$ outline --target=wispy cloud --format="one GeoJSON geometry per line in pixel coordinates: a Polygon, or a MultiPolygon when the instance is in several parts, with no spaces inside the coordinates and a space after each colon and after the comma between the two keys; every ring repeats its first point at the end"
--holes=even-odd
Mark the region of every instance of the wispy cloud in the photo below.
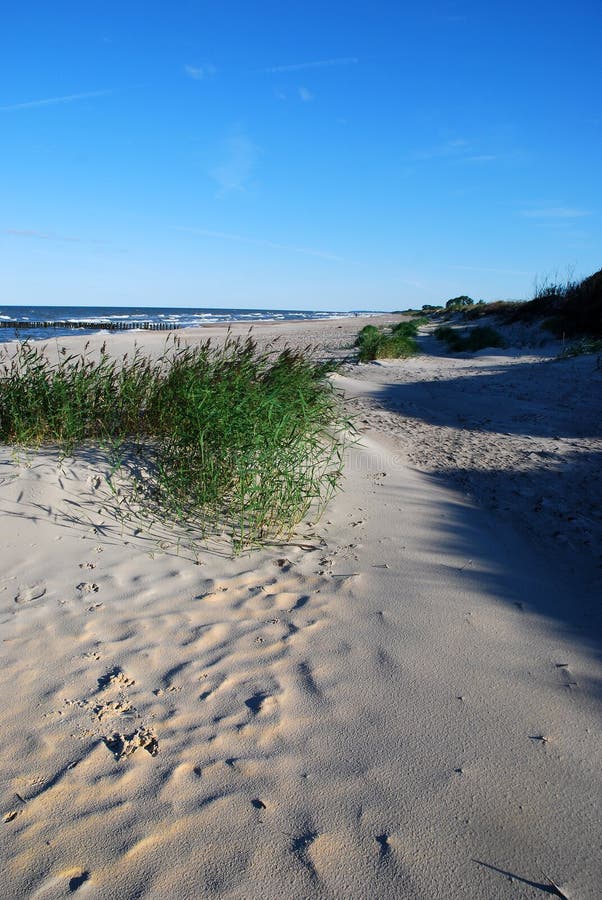
{"type": "Polygon", "coordinates": [[[463,138],[455,138],[434,146],[420,150],[414,152],[411,157],[412,161],[425,161],[455,157],[461,154],[465,154],[469,149],[469,142],[463,138]]]}
{"type": "Polygon", "coordinates": [[[259,147],[243,132],[238,131],[224,140],[223,144],[224,156],[223,161],[210,171],[210,175],[217,183],[219,187],[219,195],[224,195],[233,192],[245,192],[249,186],[261,152],[259,147]]]}
{"type": "Polygon", "coordinates": [[[419,281],[408,279],[400,279],[400,284],[402,284],[421,291],[428,290],[428,287],[423,283],[419,281]]]}
{"type": "Polygon", "coordinates": [[[591,211],[576,208],[566,207],[552,207],[548,208],[526,210],[522,210],[520,214],[524,217],[528,218],[543,219],[572,219],[584,217],[591,215],[591,211]]]}
{"type": "Polygon", "coordinates": [[[82,243],[107,244],[107,241],[98,239],[89,239],[73,236],[66,236],[43,232],[31,229],[1,228],[0,232],[15,237],[49,241],[62,243],[66,242],[71,243],[82,243]]]}
{"type": "Polygon", "coordinates": [[[300,99],[304,102],[309,102],[314,99],[314,95],[305,87],[301,86],[298,90],[299,95],[300,99]]]}
{"type": "Polygon", "coordinates": [[[463,138],[454,138],[430,147],[415,151],[409,159],[413,162],[423,162],[440,160],[452,163],[480,163],[497,161],[502,158],[499,154],[475,152],[474,148],[469,141],[463,138]]]}
{"type": "Polygon", "coordinates": [[[481,272],[505,275],[526,276],[531,276],[534,274],[528,271],[500,268],[476,266],[454,265],[450,267],[455,270],[477,272],[481,272]]]}
{"type": "Polygon", "coordinates": [[[188,227],[177,227],[177,230],[199,236],[236,242],[272,249],[302,254],[331,261],[344,262],[344,259],[332,253],[316,249],[301,246],[291,245],[235,234],[218,231],[188,227]]]}
{"type": "Polygon", "coordinates": [[[209,62],[201,66],[188,65],[184,66],[184,71],[192,80],[204,80],[212,78],[217,72],[217,68],[209,62]]]}
{"type": "Polygon", "coordinates": [[[344,57],[342,58],[334,58],[323,60],[305,62],[286,65],[273,66],[265,69],[266,73],[282,73],[299,71],[309,69],[329,68],[330,67],[355,65],[359,63],[359,59],[355,57],[344,57]]]}
{"type": "Polygon", "coordinates": [[[115,92],[111,89],[79,93],[30,101],[0,106],[0,112],[48,106],[69,103],[81,100],[106,96],[115,92]]]}
{"type": "Polygon", "coordinates": [[[495,154],[479,154],[475,155],[464,157],[464,162],[486,162],[495,161],[500,158],[495,154]]]}

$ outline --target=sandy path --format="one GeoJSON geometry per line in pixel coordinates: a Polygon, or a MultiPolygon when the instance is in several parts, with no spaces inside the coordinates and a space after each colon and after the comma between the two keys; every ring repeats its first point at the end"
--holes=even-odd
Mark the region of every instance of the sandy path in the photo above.
{"type": "Polygon", "coordinates": [[[43,453],[18,468],[5,451],[0,466],[3,569],[0,581],[3,665],[0,671],[0,723],[3,763],[0,834],[6,897],[59,898],[74,892],[94,898],[228,897],[538,898],[553,879],[570,898],[599,896],[600,676],[598,634],[582,619],[593,603],[585,580],[569,579],[549,555],[535,553],[512,524],[406,463],[399,433],[386,431],[370,396],[379,388],[361,377],[339,381],[350,394],[364,390],[366,433],[348,458],[346,484],[318,528],[301,529],[303,544],[238,557],[204,551],[197,558],[170,535],[120,524],[101,478],[107,467],[101,456],[66,460],[61,469],[43,453]]]}

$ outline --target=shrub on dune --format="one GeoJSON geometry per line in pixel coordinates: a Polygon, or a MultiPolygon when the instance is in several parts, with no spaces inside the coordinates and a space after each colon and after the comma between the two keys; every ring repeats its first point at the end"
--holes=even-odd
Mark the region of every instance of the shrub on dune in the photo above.
{"type": "Polygon", "coordinates": [[[380,330],[374,326],[368,325],[361,330],[356,340],[356,345],[359,349],[359,361],[364,362],[373,361],[377,359],[392,358],[405,358],[415,354],[418,350],[418,345],[415,339],[419,325],[423,323],[424,316],[418,319],[406,320],[396,324],[387,331],[380,330]]]}
{"type": "Polygon", "coordinates": [[[488,348],[500,348],[505,346],[504,340],[496,329],[489,326],[476,326],[463,334],[450,326],[439,326],[434,333],[436,338],[445,342],[451,352],[475,352],[488,348]]]}

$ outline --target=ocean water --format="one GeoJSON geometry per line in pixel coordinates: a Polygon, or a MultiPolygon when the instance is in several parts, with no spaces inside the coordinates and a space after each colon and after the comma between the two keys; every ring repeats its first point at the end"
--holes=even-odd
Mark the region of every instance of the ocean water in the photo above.
{"type": "Polygon", "coordinates": [[[180,328],[195,327],[213,323],[245,322],[251,323],[269,320],[284,321],[298,321],[316,319],[329,319],[342,316],[369,315],[371,311],[351,311],[347,312],[315,311],[265,310],[204,308],[194,309],[189,308],[117,307],[43,306],[7,306],[0,306],[0,343],[16,339],[51,339],[72,334],[102,333],[102,324],[127,324],[141,327],[144,323],[161,324],[180,328]],[[26,327],[12,327],[12,323],[32,323],[38,322],[58,323],[51,327],[38,328],[26,327]],[[82,327],[74,328],[61,327],[60,322],[82,323],[82,327]]]}

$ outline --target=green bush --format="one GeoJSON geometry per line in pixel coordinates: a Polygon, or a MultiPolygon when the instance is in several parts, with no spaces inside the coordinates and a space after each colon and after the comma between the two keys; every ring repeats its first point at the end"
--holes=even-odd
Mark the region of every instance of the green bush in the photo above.
{"type": "Polygon", "coordinates": [[[505,342],[499,333],[493,328],[489,326],[476,326],[469,331],[464,339],[464,349],[474,352],[487,348],[501,348],[505,346],[505,342]]]}
{"type": "Polygon", "coordinates": [[[391,335],[383,335],[376,348],[376,354],[374,359],[397,358],[406,358],[416,354],[418,350],[418,345],[414,338],[410,336],[393,334],[391,335]]]}
{"type": "Polygon", "coordinates": [[[391,332],[392,335],[402,337],[413,337],[417,334],[418,328],[418,323],[414,320],[400,322],[392,327],[391,332]]]}
{"type": "Polygon", "coordinates": [[[445,304],[445,309],[448,311],[458,311],[474,305],[474,300],[465,294],[448,300],[445,304]]]}
{"type": "Polygon", "coordinates": [[[401,322],[396,325],[388,332],[384,332],[373,326],[365,326],[360,332],[356,340],[356,345],[359,349],[359,361],[366,362],[384,358],[403,358],[417,353],[418,347],[415,337],[418,327],[414,320],[401,322]]]}
{"type": "Polygon", "coordinates": [[[375,359],[376,349],[381,338],[381,333],[378,328],[372,325],[367,325],[360,331],[356,340],[356,345],[359,349],[359,357],[360,361],[366,361],[375,359]]]}
{"type": "Polygon", "coordinates": [[[356,339],[355,345],[359,347],[373,339],[378,337],[380,333],[378,328],[372,325],[365,325],[360,331],[356,339]]]}
{"type": "Polygon", "coordinates": [[[449,344],[455,343],[459,337],[458,332],[450,326],[441,325],[435,329],[434,336],[439,340],[447,342],[449,344]]]}

